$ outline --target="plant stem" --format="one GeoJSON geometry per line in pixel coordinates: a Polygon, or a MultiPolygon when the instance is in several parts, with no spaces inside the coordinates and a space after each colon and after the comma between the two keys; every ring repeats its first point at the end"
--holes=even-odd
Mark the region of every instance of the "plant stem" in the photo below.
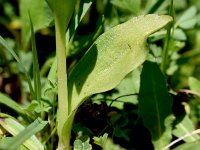
{"type": "Polygon", "coordinates": [[[76,0],[50,0],[46,0],[53,11],[54,15],[55,22],[56,40],[56,49],[57,67],[57,71],[58,91],[58,101],[57,122],[57,129],[59,141],[58,144],[58,149],[61,150],[68,150],[70,147],[71,126],[72,125],[66,126],[66,122],[68,121],[69,114],[71,113],[70,110],[71,107],[68,98],[67,77],[66,53],[66,48],[65,43],[66,45],[65,37],[65,33],[73,13],[75,5],[76,0]],[[70,131],[65,134],[65,133],[62,132],[66,129],[64,128],[70,129],[70,131]]]}
{"type": "Polygon", "coordinates": [[[162,56],[161,69],[164,74],[165,74],[166,69],[168,64],[168,54],[170,41],[171,31],[170,32],[171,28],[171,25],[169,25],[167,29],[167,35],[164,45],[162,56]]]}
{"type": "MultiPolygon", "coordinates": [[[[55,17],[55,22],[56,38],[56,49],[57,65],[58,91],[58,112],[57,116],[58,130],[59,142],[58,149],[63,149],[61,150],[68,149],[69,145],[68,141],[67,143],[67,145],[63,145],[63,141],[69,139],[63,139],[62,131],[65,121],[68,116],[68,98],[67,79],[66,56],[65,37],[65,29],[61,28],[60,23],[59,25],[59,20],[56,19],[58,17],[55,17]]],[[[64,137],[66,137],[65,135],[64,137]]]]}
{"type": "MultiPolygon", "coordinates": [[[[168,58],[169,50],[169,46],[171,41],[172,31],[173,33],[172,29],[174,24],[173,22],[169,24],[167,28],[167,34],[166,39],[164,45],[162,56],[161,69],[164,74],[166,73],[167,66],[169,62],[168,58]]],[[[173,17],[174,19],[174,11],[173,4],[173,0],[171,0],[169,11],[169,15],[173,17]]]]}

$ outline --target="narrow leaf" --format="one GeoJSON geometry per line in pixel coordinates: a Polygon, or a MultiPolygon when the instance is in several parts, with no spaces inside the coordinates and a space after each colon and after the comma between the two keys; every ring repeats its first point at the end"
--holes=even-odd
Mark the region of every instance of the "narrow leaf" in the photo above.
{"type": "Polygon", "coordinates": [[[34,31],[38,31],[38,30],[49,26],[53,21],[53,16],[52,12],[47,3],[45,0],[20,0],[19,6],[20,12],[20,18],[22,22],[22,41],[23,47],[27,47],[29,41],[31,36],[31,31],[29,22],[30,22],[29,16],[28,13],[29,11],[34,17],[32,18],[34,27],[34,31]]]}
{"type": "Polygon", "coordinates": [[[20,105],[10,98],[4,94],[0,92],[0,103],[5,105],[18,113],[22,115],[25,115],[25,113],[21,107],[20,105]]]}
{"type": "Polygon", "coordinates": [[[32,47],[33,63],[33,71],[34,85],[35,97],[33,98],[39,101],[40,101],[41,97],[41,83],[40,76],[39,65],[38,61],[37,52],[36,43],[34,33],[32,21],[30,14],[29,12],[30,25],[31,27],[31,39],[32,47]]]}
{"type": "Polygon", "coordinates": [[[139,103],[139,111],[144,123],[144,124],[149,130],[151,132],[152,140],[155,150],[160,150],[166,146],[170,141],[172,137],[171,134],[171,123],[173,119],[171,107],[172,107],[172,99],[169,95],[167,90],[166,85],[165,79],[161,71],[156,63],[154,63],[146,61],[144,64],[143,69],[141,75],[141,81],[139,95],[138,99],[139,103]]]}
{"type": "MultiPolygon", "coordinates": [[[[153,6],[149,9],[148,13],[153,13],[166,1],[162,0],[157,0],[153,6]]],[[[151,3],[151,2],[150,1],[150,3],[151,3]]]]}
{"type": "Polygon", "coordinates": [[[21,66],[23,70],[27,80],[32,97],[34,95],[34,91],[31,83],[31,79],[27,71],[26,70],[25,66],[23,64],[20,59],[16,54],[13,49],[9,47],[7,43],[2,37],[1,35],[0,38],[0,42],[4,48],[8,50],[19,64],[20,66],[20,68],[21,66]]]}
{"type": "Polygon", "coordinates": [[[71,72],[68,79],[69,99],[72,104],[72,111],[78,107],[84,99],[93,94],[102,92],[107,91],[117,86],[120,82],[128,73],[136,68],[144,62],[146,58],[148,53],[148,49],[146,46],[146,40],[150,34],[151,34],[163,27],[167,24],[173,20],[170,16],[163,15],[161,16],[153,14],[143,16],[135,17],[128,21],[111,29],[103,34],[97,39],[84,56],[71,72]]]}
{"type": "Polygon", "coordinates": [[[23,144],[28,148],[32,150],[43,150],[44,148],[43,146],[38,140],[34,134],[41,130],[47,125],[47,121],[43,121],[39,118],[37,119],[27,127],[25,129],[22,125],[12,118],[8,117],[1,117],[0,120],[0,125],[6,130],[14,136],[13,138],[9,139],[9,141],[5,143],[1,143],[0,148],[3,149],[16,149],[22,144],[23,144]]]}
{"type": "Polygon", "coordinates": [[[69,26],[69,30],[68,28],[66,35],[66,39],[67,43],[71,38],[72,41],[71,37],[72,35],[70,34],[74,34],[77,28],[79,23],[80,23],[82,19],[85,15],[88,10],[92,4],[94,0],[91,0],[87,2],[84,2],[80,0],[77,0],[76,2],[74,14],[75,14],[74,18],[73,16],[70,24],[69,26]]]}

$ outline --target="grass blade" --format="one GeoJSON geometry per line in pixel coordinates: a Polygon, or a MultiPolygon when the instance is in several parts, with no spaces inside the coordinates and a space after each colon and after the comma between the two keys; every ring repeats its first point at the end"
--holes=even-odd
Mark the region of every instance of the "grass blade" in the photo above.
{"type": "MultiPolygon", "coordinates": [[[[168,55],[169,55],[170,45],[174,46],[173,45],[172,40],[171,38],[174,31],[173,30],[174,22],[172,22],[168,25],[167,29],[167,33],[165,41],[163,50],[162,55],[161,69],[163,73],[165,73],[167,68],[169,64],[169,60],[168,55]]],[[[171,0],[169,11],[169,15],[173,17],[174,19],[174,11],[173,0],[171,0]]]]}
{"type": "Polygon", "coordinates": [[[29,12],[30,23],[31,29],[31,39],[32,47],[33,63],[33,71],[34,85],[35,97],[36,95],[35,100],[36,98],[39,102],[41,98],[41,84],[40,75],[39,66],[37,54],[36,43],[34,33],[33,26],[30,14],[29,12]]]}
{"type": "Polygon", "coordinates": [[[1,35],[0,37],[0,42],[4,48],[8,50],[18,63],[19,63],[23,70],[27,80],[29,87],[32,97],[35,95],[31,82],[31,79],[27,71],[26,70],[25,66],[23,64],[20,59],[16,54],[13,49],[9,47],[7,43],[2,37],[1,35]]]}
{"type": "Polygon", "coordinates": [[[0,103],[3,104],[12,109],[18,113],[22,115],[25,115],[25,113],[21,107],[20,105],[10,98],[5,95],[6,94],[0,93],[0,103]]]}
{"type": "Polygon", "coordinates": [[[147,14],[151,14],[155,12],[165,1],[166,0],[160,0],[156,1],[156,2],[150,9],[147,14]]]}
{"type": "Polygon", "coordinates": [[[28,148],[32,150],[43,150],[44,148],[43,146],[34,135],[36,133],[41,130],[47,125],[47,121],[43,121],[39,118],[38,118],[26,128],[23,127],[23,126],[13,119],[8,117],[3,118],[2,116],[0,119],[0,125],[9,132],[13,135],[15,136],[7,141],[6,143],[1,143],[0,145],[0,149],[17,149],[21,145],[23,144],[28,148]]]}

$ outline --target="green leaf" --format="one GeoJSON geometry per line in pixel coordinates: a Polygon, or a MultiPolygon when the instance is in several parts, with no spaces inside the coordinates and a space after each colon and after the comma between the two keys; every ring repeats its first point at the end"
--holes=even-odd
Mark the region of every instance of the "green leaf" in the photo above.
{"type": "MultiPolygon", "coordinates": [[[[57,93],[57,84],[56,86],[51,86],[51,83],[53,83],[53,85],[55,85],[54,83],[56,82],[57,78],[56,79],[57,71],[57,65],[56,67],[57,63],[55,58],[53,62],[53,63],[47,78],[49,79],[47,80],[46,80],[44,88],[43,88],[45,92],[43,92],[43,97],[47,97],[48,100],[52,102],[55,98],[54,98],[57,93]]],[[[66,41],[69,41],[71,35],[70,31],[72,30],[74,33],[77,28],[80,21],[81,21],[85,14],[88,10],[90,7],[92,3],[93,2],[86,3],[85,1],[83,5],[82,3],[82,7],[79,6],[78,12],[79,11],[78,15],[75,11],[76,14],[74,18],[73,16],[73,20],[71,20],[71,22],[68,31],[67,29],[66,37],[66,41]],[[80,10],[82,10],[82,13],[80,13],[80,10]],[[80,14],[81,16],[79,19],[80,14]]]]}
{"type": "Polygon", "coordinates": [[[188,20],[192,18],[196,15],[197,11],[197,8],[194,6],[191,7],[185,11],[183,15],[181,16],[177,22],[183,22],[188,20]]]}
{"type": "Polygon", "coordinates": [[[117,7],[121,9],[126,11],[131,12],[136,15],[139,14],[141,6],[141,0],[111,0],[110,2],[117,7]]]}
{"type": "Polygon", "coordinates": [[[166,83],[165,79],[160,69],[157,64],[152,62],[146,61],[144,64],[143,69],[141,75],[141,81],[139,95],[138,99],[139,103],[139,111],[142,118],[145,126],[148,128],[151,133],[152,141],[154,145],[155,150],[160,150],[166,146],[170,141],[172,138],[171,134],[172,126],[171,124],[173,120],[172,111],[171,109],[172,105],[172,99],[169,95],[167,90],[166,83]]]}
{"type": "Polygon", "coordinates": [[[41,84],[40,75],[39,64],[37,54],[36,43],[33,29],[33,25],[32,20],[30,14],[29,15],[31,30],[31,41],[32,47],[33,63],[33,72],[34,86],[35,96],[32,98],[37,100],[40,101],[41,99],[41,84]]]}
{"type": "Polygon", "coordinates": [[[194,27],[197,22],[197,18],[192,18],[192,19],[182,22],[179,26],[184,29],[189,29],[194,28],[194,27]]]}
{"type": "Polygon", "coordinates": [[[24,113],[23,107],[22,109],[21,106],[13,100],[4,94],[0,92],[0,103],[3,104],[12,109],[18,113],[22,115],[25,115],[25,111],[24,113]]]}
{"type": "Polygon", "coordinates": [[[184,13],[179,19],[176,23],[175,26],[179,26],[184,29],[189,29],[193,27],[194,27],[194,26],[197,22],[197,18],[195,16],[197,13],[197,8],[194,6],[191,7],[186,11],[184,13]]]}
{"type": "Polygon", "coordinates": [[[46,0],[52,10],[54,15],[55,23],[58,22],[58,26],[65,31],[72,15],[74,10],[75,2],[77,1],[73,0],[55,0],[57,1],[53,0],[46,0]]]}
{"type": "Polygon", "coordinates": [[[14,119],[10,117],[7,117],[3,116],[3,118],[1,113],[0,124],[1,126],[10,133],[14,136],[14,137],[10,139],[5,143],[0,143],[0,149],[16,149],[22,144],[23,144],[28,148],[32,150],[39,150],[37,149],[43,150],[44,148],[43,146],[39,141],[34,134],[41,130],[46,126],[48,122],[47,121],[43,121],[39,118],[37,119],[27,127],[25,128],[19,123],[14,119]]]}
{"type": "Polygon", "coordinates": [[[82,142],[81,140],[77,139],[76,141],[75,139],[74,146],[74,150],[92,150],[92,146],[88,143],[90,142],[85,141],[87,142],[82,142]]]}
{"type": "Polygon", "coordinates": [[[127,141],[130,141],[130,139],[128,135],[128,134],[130,131],[131,130],[121,128],[118,126],[116,126],[114,130],[113,135],[116,137],[121,138],[127,141]]]}
{"type": "Polygon", "coordinates": [[[198,142],[194,142],[182,144],[179,146],[173,149],[174,150],[199,150],[200,146],[200,141],[196,141],[198,142]]]}
{"type": "Polygon", "coordinates": [[[111,139],[107,139],[104,147],[103,146],[103,150],[126,150],[123,148],[119,146],[121,145],[118,145],[114,144],[112,140],[111,139]]]}
{"type": "MultiPolygon", "coordinates": [[[[149,13],[153,13],[158,9],[159,9],[164,2],[167,2],[164,0],[159,0],[155,1],[155,3],[153,5],[153,7],[152,5],[148,12],[149,13]]],[[[153,4],[151,3],[153,2],[149,1],[148,0],[149,4],[153,4]]]]}
{"type": "Polygon", "coordinates": [[[148,53],[148,49],[146,45],[146,40],[150,34],[155,32],[163,27],[167,24],[173,20],[170,16],[162,15],[148,14],[150,15],[141,16],[133,18],[126,22],[111,29],[107,32],[103,33],[94,43],[83,57],[71,72],[68,79],[69,98],[72,107],[71,111],[75,110],[87,97],[93,94],[102,92],[107,91],[116,87],[125,76],[144,62],[146,58],[148,53]]]}
{"type": "Polygon", "coordinates": [[[187,36],[186,35],[183,31],[184,30],[179,29],[175,29],[177,30],[174,30],[174,36],[173,34],[174,39],[179,40],[183,40],[183,41],[187,40],[187,36]]]}
{"type": "Polygon", "coordinates": [[[80,0],[77,0],[76,3],[74,15],[75,14],[74,18],[73,16],[70,24],[69,27],[68,31],[67,29],[66,37],[66,41],[69,41],[70,39],[71,38],[72,41],[74,39],[72,38],[71,37],[72,35],[69,34],[75,34],[76,28],[77,30],[78,25],[81,21],[92,4],[94,0],[89,0],[91,1],[84,2],[80,0]]]}
{"type": "Polygon", "coordinates": [[[5,49],[9,51],[18,63],[19,63],[20,67],[22,67],[23,70],[27,80],[31,94],[31,96],[34,96],[34,91],[31,83],[31,79],[28,73],[28,72],[23,64],[13,49],[9,47],[9,46],[5,40],[0,36],[0,42],[5,49]]]}
{"type": "Polygon", "coordinates": [[[30,12],[31,16],[35,16],[32,18],[34,29],[34,31],[38,31],[38,30],[49,26],[53,21],[53,15],[51,10],[45,0],[33,0],[35,1],[29,0],[20,0],[20,15],[22,23],[22,42],[24,47],[27,47],[27,45],[30,39],[31,35],[31,31],[30,24],[29,25],[30,20],[29,17],[28,12],[30,12]]]}
{"type": "MultiPolygon", "coordinates": [[[[195,130],[194,125],[193,126],[192,122],[187,115],[179,122],[179,123],[175,125],[175,129],[173,130],[173,134],[177,137],[181,137],[185,135],[190,133],[195,130]]],[[[193,142],[199,139],[200,139],[200,137],[197,135],[192,135],[184,139],[183,140],[187,142],[193,142]]]]}
{"type": "Polygon", "coordinates": [[[193,77],[189,77],[189,86],[191,90],[195,92],[200,93],[200,81],[197,79],[193,77]]]}
{"type": "MultiPolygon", "coordinates": [[[[112,94],[112,99],[116,99],[116,98],[121,96],[126,95],[137,93],[139,93],[140,79],[141,69],[140,67],[136,69],[130,73],[121,81],[119,85],[115,88],[118,92],[112,94]]],[[[134,103],[132,104],[137,104],[138,100],[137,102],[137,96],[133,96],[135,95],[131,96],[127,96],[120,98],[120,101],[134,103]]],[[[116,108],[122,109],[123,107],[123,103],[114,102],[113,101],[112,106],[118,107],[116,108]]]]}
{"type": "Polygon", "coordinates": [[[38,101],[34,100],[32,100],[30,104],[25,108],[24,109],[25,111],[30,113],[34,112],[34,111],[38,106],[39,108],[39,104],[38,101]]]}
{"type": "Polygon", "coordinates": [[[108,137],[108,134],[106,133],[103,134],[105,135],[98,137],[94,137],[93,139],[95,144],[96,144],[102,147],[103,149],[105,145],[108,137]]]}

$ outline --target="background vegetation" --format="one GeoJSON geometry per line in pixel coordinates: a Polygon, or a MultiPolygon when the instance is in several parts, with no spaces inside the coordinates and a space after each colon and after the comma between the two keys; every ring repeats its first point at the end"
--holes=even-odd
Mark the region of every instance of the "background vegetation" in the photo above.
{"type": "MultiPolygon", "coordinates": [[[[76,0],[75,8],[67,29],[64,29],[65,42],[67,49],[67,72],[70,73],[85,53],[98,38],[103,33],[118,25],[136,16],[149,14],[169,15],[173,17],[173,22],[161,30],[149,36],[147,41],[149,50],[149,54],[145,62],[127,75],[114,89],[96,94],[96,93],[83,101],[76,112],[73,122],[70,144],[75,150],[90,149],[99,149],[112,150],[123,149],[133,150],[152,149],[166,149],[185,150],[198,149],[200,145],[199,139],[200,115],[200,14],[200,1],[195,0],[94,0],[76,0]]],[[[0,149],[10,149],[18,147],[21,149],[43,149],[52,150],[57,148],[58,144],[58,140],[63,135],[56,132],[59,118],[56,117],[58,105],[58,86],[57,79],[51,75],[56,74],[55,64],[57,31],[53,28],[56,23],[55,14],[56,10],[52,11],[51,0],[47,1],[39,0],[21,0],[17,1],[7,0],[0,0],[0,77],[0,149]]],[[[98,86],[98,82],[94,79],[93,84],[98,86]]],[[[66,6],[65,1],[61,1],[62,6],[66,6]]],[[[147,23],[148,21],[143,20],[143,24],[147,23]]],[[[160,23],[154,22],[155,26],[160,23]]],[[[139,38],[133,42],[137,43],[139,38]]]]}

